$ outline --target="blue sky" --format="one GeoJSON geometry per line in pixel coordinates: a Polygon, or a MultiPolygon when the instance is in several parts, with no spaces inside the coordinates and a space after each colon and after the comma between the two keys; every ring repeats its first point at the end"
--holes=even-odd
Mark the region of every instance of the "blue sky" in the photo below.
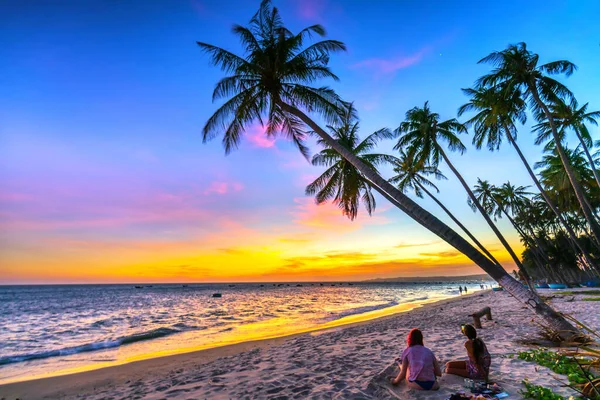
{"type": "MultiPolygon", "coordinates": [[[[317,208],[304,195],[304,186],[321,171],[309,165],[286,140],[272,142],[251,129],[240,149],[226,158],[218,140],[203,145],[201,141],[201,127],[217,106],[211,103],[211,91],[222,73],[210,65],[194,42],[198,40],[239,52],[240,46],[230,30],[233,23],[245,24],[259,6],[257,1],[62,1],[0,1],[0,36],[5,39],[0,49],[0,226],[0,282],[149,280],[203,280],[304,279],[308,276],[357,279],[379,276],[475,273],[477,269],[456,255],[445,257],[451,249],[380,199],[379,212],[371,220],[363,213],[355,223],[346,222],[332,204],[317,208]],[[328,254],[344,254],[348,275],[339,275],[339,265],[325,262],[328,254]],[[302,261],[306,273],[299,274],[283,266],[308,254],[316,259],[302,261]],[[406,247],[386,253],[395,244],[434,246],[407,253],[406,247]],[[433,268],[409,268],[420,260],[433,268]],[[378,271],[378,263],[389,263],[378,271]]],[[[274,1],[292,31],[318,22],[326,27],[329,37],[345,42],[349,51],[332,57],[331,66],[341,82],[326,82],[347,100],[355,101],[364,135],[382,127],[396,128],[407,110],[426,101],[444,118],[453,118],[465,98],[460,91],[489,70],[476,62],[490,52],[524,40],[544,61],[567,59],[578,65],[578,71],[565,81],[581,103],[590,102],[590,109],[599,109],[600,65],[600,3],[559,1],[495,2],[473,6],[472,2],[346,1],[274,1]]],[[[512,149],[506,146],[494,154],[469,147],[466,155],[452,158],[471,185],[480,177],[495,183],[531,184],[512,149]]],[[[483,221],[466,206],[464,191],[443,167],[450,180],[439,184],[443,201],[491,247],[502,253],[483,221]]],[[[526,127],[519,129],[519,143],[532,163],[542,157],[526,127]]],[[[515,245],[519,239],[503,220],[501,227],[515,245]]],[[[433,203],[419,201],[437,216],[442,216],[433,203]]],[[[393,142],[381,144],[381,151],[392,151],[393,142]]],[[[591,130],[598,139],[598,127],[591,130]]]]}

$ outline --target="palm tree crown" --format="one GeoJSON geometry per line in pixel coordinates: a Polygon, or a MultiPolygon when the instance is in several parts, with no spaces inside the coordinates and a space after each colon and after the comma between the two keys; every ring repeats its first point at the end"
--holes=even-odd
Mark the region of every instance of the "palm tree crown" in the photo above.
{"type": "MultiPolygon", "coordinates": [[[[550,110],[558,129],[562,141],[564,139],[567,129],[571,128],[581,136],[584,144],[588,147],[593,147],[593,142],[589,131],[586,124],[598,125],[596,119],[600,117],[600,111],[587,112],[589,102],[580,107],[576,99],[574,97],[569,104],[560,100],[549,105],[550,110]]],[[[533,131],[538,133],[535,144],[539,145],[549,140],[552,136],[552,132],[550,126],[549,121],[543,119],[544,117],[540,115],[537,120],[543,120],[533,128],[533,131]]],[[[545,149],[549,149],[552,143],[548,143],[545,149]]]]}
{"type": "Polygon", "coordinates": [[[284,26],[277,8],[272,7],[269,0],[263,0],[258,11],[252,18],[248,26],[234,25],[233,32],[239,36],[244,50],[244,56],[239,56],[221,48],[202,42],[196,42],[210,57],[213,64],[230,75],[218,81],[213,93],[213,100],[227,99],[208,120],[203,129],[203,140],[207,141],[222,133],[226,154],[238,147],[245,129],[253,122],[257,121],[266,127],[266,133],[271,136],[280,131],[295,143],[304,156],[308,158],[308,150],[303,143],[306,133],[300,120],[282,108],[282,103],[297,108],[305,109],[319,114],[330,124],[337,118],[341,103],[337,95],[327,87],[313,87],[309,85],[323,78],[339,79],[328,68],[329,53],[346,50],[342,41],[324,40],[305,46],[306,41],[314,35],[321,37],[325,36],[325,29],[319,25],[310,26],[294,34],[284,26]]]}
{"type": "Polygon", "coordinates": [[[443,151],[440,145],[441,140],[446,143],[451,151],[458,151],[462,154],[467,149],[456,135],[460,133],[466,133],[466,129],[464,125],[460,123],[455,119],[451,119],[441,122],[439,120],[439,114],[431,112],[427,101],[422,108],[415,107],[406,112],[406,118],[393,133],[400,137],[394,149],[406,149],[407,153],[415,158],[417,162],[435,166],[439,165],[443,151]]]}
{"type": "Polygon", "coordinates": [[[433,182],[426,177],[429,175],[433,175],[435,179],[442,180],[447,179],[436,166],[427,165],[415,161],[415,156],[408,154],[404,149],[399,152],[400,156],[393,164],[393,171],[396,174],[387,181],[396,185],[401,191],[405,192],[410,189],[414,191],[419,198],[423,198],[423,191],[420,186],[425,186],[433,188],[437,193],[439,190],[433,182]]]}
{"type": "Polygon", "coordinates": [[[489,63],[495,67],[492,72],[478,79],[477,84],[484,87],[500,85],[508,93],[515,91],[520,91],[525,99],[531,100],[532,107],[537,110],[539,106],[532,97],[539,95],[542,101],[552,102],[560,98],[571,98],[572,94],[568,88],[548,75],[563,74],[570,76],[577,68],[572,62],[561,60],[538,65],[539,56],[528,50],[526,44],[522,42],[515,45],[509,45],[505,50],[493,52],[479,61],[479,63],[489,63]]]}
{"type": "MultiPolygon", "coordinates": [[[[342,213],[352,220],[357,216],[360,202],[362,201],[369,215],[374,211],[376,204],[369,184],[362,173],[352,165],[336,151],[327,145],[324,140],[320,139],[316,142],[325,148],[313,156],[312,165],[330,167],[313,182],[306,187],[306,195],[315,195],[316,204],[322,204],[330,199],[342,209],[342,213]]],[[[392,133],[387,129],[382,129],[371,134],[361,141],[358,135],[359,124],[355,117],[353,107],[348,107],[346,112],[343,116],[341,123],[336,126],[327,126],[335,140],[349,150],[370,168],[376,171],[376,167],[383,163],[390,163],[398,161],[392,155],[370,153],[381,139],[390,138],[392,133]]]]}
{"type": "Polygon", "coordinates": [[[458,111],[458,116],[462,116],[465,112],[476,112],[476,114],[464,124],[469,127],[473,127],[474,132],[473,143],[478,150],[485,144],[490,151],[498,150],[508,130],[508,131],[516,141],[517,130],[513,121],[518,121],[523,124],[526,122],[526,106],[525,102],[522,98],[519,91],[513,91],[508,93],[500,86],[496,87],[482,87],[462,89],[463,93],[470,97],[469,102],[460,107],[458,111]]]}

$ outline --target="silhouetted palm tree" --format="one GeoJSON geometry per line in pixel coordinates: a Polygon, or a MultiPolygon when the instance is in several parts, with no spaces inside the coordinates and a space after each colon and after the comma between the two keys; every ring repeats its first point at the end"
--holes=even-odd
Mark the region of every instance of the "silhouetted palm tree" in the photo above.
{"type": "MultiPolygon", "coordinates": [[[[321,204],[329,200],[333,200],[347,217],[353,220],[357,215],[361,200],[370,216],[375,209],[375,199],[371,191],[371,186],[361,173],[335,150],[329,147],[325,141],[319,139],[317,143],[325,148],[312,157],[312,165],[328,167],[323,174],[306,187],[306,195],[315,196],[316,203],[321,204]]],[[[378,141],[385,138],[390,138],[391,134],[388,129],[382,129],[368,136],[362,142],[358,136],[359,124],[353,114],[353,110],[350,105],[339,126],[328,126],[332,137],[340,144],[348,149],[366,165],[375,171],[377,166],[382,163],[392,163],[396,161],[395,157],[385,154],[376,154],[370,153],[376,146],[378,141]]]]}
{"type": "Polygon", "coordinates": [[[470,101],[459,108],[458,115],[460,116],[467,112],[476,112],[475,116],[468,120],[465,125],[472,127],[474,131],[473,143],[478,150],[485,145],[491,151],[498,150],[505,136],[515,150],[541,195],[566,230],[567,234],[573,245],[577,248],[588,262],[592,262],[588,255],[582,248],[575,233],[545,190],[516,142],[517,132],[515,121],[525,124],[526,120],[526,103],[519,90],[508,91],[500,85],[489,87],[478,87],[474,89],[463,89],[463,93],[470,97],[470,101]]]}
{"type": "Polygon", "coordinates": [[[586,205],[586,195],[578,183],[573,169],[568,163],[568,159],[562,145],[560,135],[554,119],[546,103],[559,101],[559,99],[572,98],[572,94],[564,85],[547,75],[561,74],[570,75],[575,71],[576,67],[573,63],[565,60],[555,61],[546,64],[538,65],[539,56],[529,51],[524,42],[516,45],[509,45],[506,50],[494,52],[482,59],[478,63],[490,63],[495,67],[491,73],[480,78],[478,84],[485,87],[498,85],[509,93],[520,90],[525,100],[530,100],[536,114],[542,113],[548,121],[557,150],[584,215],[597,241],[600,241],[600,226],[594,218],[590,210],[586,205]]]}
{"type": "Polygon", "coordinates": [[[450,150],[457,151],[463,154],[466,149],[457,135],[466,132],[466,127],[455,119],[451,119],[440,122],[438,114],[431,111],[427,101],[423,107],[414,107],[406,113],[405,119],[394,132],[400,137],[394,149],[405,149],[408,154],[414,156],[417,162],[426,163],[435,166],[443,159],[458,179],[467,193],[472,203],[479,211],[510,255],[515,263],[522,271],[528,281],[527,273],[524,269],[519,258],[494,223],[483,206],[478,200],[462,176],[450,161],[441,144],[443,141],[447,144],[450,150]]]}
{"type": "Polygon", "coordinates": [[[529,306],[557,331],[572,332],[576,329],[535,294],[525,289],[502,269],[441,221],[418,205],[365,164],[348,149],[340,144],[308,116],[307,112],[318,116],[331,125],[339,122],[340,116],[347,105],[329,88],[312,86],[315,82],[323,78],[337,79],[328,66],[330,53],[344,50],[345,46],[339,41],[325,40],[306,46],[305,42],[313,35],[324,36],[325,31],[321,25],[314,25],[294,34],[284,26],[278,11],[268,0],[263,0],[258,11],[253,17],[247,27],[235,25],[233,31],[240,37],[244,50],[244,56],[239,56],[224,49],[201,42],[197,43],[210,57],[213,64],[219,67],[230,75],[218,82],[213,94],[213,100],[226,99],[204,126],[203,135],[205,142],[222,134],[226,154],[237,147],[246,129],[257,121],[267,127],[266,134],[270,136],[282,133],[291,139],[304,155],[308,156],[308,150],[305,146],[306,128],[315,132],[326,144],[337,152],[363,175],[377,191],[421,225],[435,234],[472,260],[516,298],[529,306]]]}
{"type": "Polygon", "coordinates": [[[424,192],[437,204],[443,209],[446,213],[465,233],[490,260],[499,265],[501,265],[495,258],[479,241],[450,211],[440,200],[427,189],[427,187],[431,188],[439,193],[439,188],[426,176],[431,175],[440,180],[448,179],[435,166],[428,166],[422,163],[415,161],[414,157],[407,154],[404,150],[400,149],[400,156],[393,165],[393,170],[396,175],[389,179],[389,182],[395,184],[401,191],[405,192],[412,189],[418,197],[422,198],[424,192]]]}
{"type": "MultiPolygon", "coordinates": [[[[589,131],[586,124],[598,125],[596,119],[600,117],[600,111],[587,112],[588,102],[582,106],[580,108],[577,101],[574,97],[568,105],[560,99],[548,106],[554,119],[561,139],[564,139],[567,129],[573,129],[585,154],[598,186],[600,187],[600,179],[592,156],[588,148],[593,148],[593,142],[589,131]]],[[[534,127],[534,131],[539,132],[535,143],[540,144],[546,142],[552,135],[551,127],[547,120],[540,123],[534,127]]],[[[549,144],[553,145],[553,141],[549,144]]]]}

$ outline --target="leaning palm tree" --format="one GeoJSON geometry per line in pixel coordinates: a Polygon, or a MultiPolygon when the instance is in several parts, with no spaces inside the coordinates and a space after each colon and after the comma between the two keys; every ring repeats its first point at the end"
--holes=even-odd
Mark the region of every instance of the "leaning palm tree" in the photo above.
{"type": "MultiPolygon", "coordinates": [[[[371,186],[359,171],[323,140],[319,139],[317,143],[325,148],[312,157],[312,165],[329,167],[322,174],[306,187],[306,195],[315,196],[316,204],[321,204],[331,200],[336,204],[349,219],[354,220],[358,213],[360,201],[364,205],[369,216],[374,212],[376,205],[371,186]]],[[[359,124],[354,115],[353,109],[350,105],[337,126],[328,125],[332,138],[350,151],[366,165],[376,172],[379,164],[397,162],[395,157],[390,155],[370,153],[381,139],[389,138],[391,134],[388,129],[382,129],[371,134],[361,141],[358,135],[359,124]]]]}
{"type": "MultiPolygon", "coordinates": [[[[549,108],[556,123],[561,139],[564,139],[567,129],[573,129],[585,154],[597,184],[600,188],[600,179],[592,156],[588,148],[593,148],[593,143],[592,138],[586,124],[598,125],[596,119],[600,117],[600,111],[587,112],[588,102],[582,106],[580,108],[577,101],[574,97],[569,104],[559,99],[555,102],[550,104],[549,108]]],[[[534,131],[539,132],[535,143],[540,144],[547,141],[552,136],[552,131],[548,120],[540,123],[534,127],[534,131]]]]}
{"type": "Polygon", "coordinates": [[[586,205],[586,195],[577,181],[573,167],[569,165],[567,156],[561,142],[561,138],[554,118],[546,103],[555,102],[559,99],[572,98],[572,94],[565,86],[548,75],[563,74],[569,76],[575,71],[576,67],[573,63],[565,60],[555,61],[538,66],[539,56],[528,50],[525,43],[520,43],[516,45],[509,45],[506,50],[493,52],[479,61],[479,63],[490,63],[495,67],[491,73],[480,78],[478,84],[485,87],[499,85],[509,93],[520,91],[526,100],[530,100],[534,110],[541,112],[548,121],[557,150],[584,215],[597,241],[600,241],[600,226],[586,205]]]}
{"type": "Polygon", "coordinates": [[[441,144],[445,142],[450,150],[459,152],[463,154],[466,149],[457,135],[466,132],[466,127],[455,119],[439,122],[439,114],[431,112],[427,101],[423,107],[415,107],[407,112],[405,119],[394,132],[400,137],[394,149],[404,149],[419,162],[437,166],[441,160],[445,161],[462,185],[467,193],[469,198],[481,214],[507,251],[515,263],[522,271],[528,282],[530,282],[519,258],[494,223],[483,206],[478,200],[462,176],[449,159],[441,144]]]}
{"type": "Polygon", "coordinates": [[[211,44],[197,42],[201,49],[209,55],[213,64],[219,67],[229,75],[218,82],[213,93],[213,100],[226,99],[208,120],[203,130],[203,140],[207,141],[221,134],[226,153],[237,148],[245,132],[253,123],[258,122],[266,126],[266,135],[273,137],[278,134],[283,134],[292,140],[304,155],[308,156],[308,150],[304,143],[307,130],[311,130],[359,171],[377,191],[421,225],[435,234],[472,260],[516,298],[530,307],[558,331],[571,332],[576,329],[564,318],[547,305],[540,297],[526,289],[454,231],[430,213],[422,208],[365,164],[348,149],[335,140],[307,114],[312,114],[331,124],[339,122],[341,111],[347,106],[331,88],[312,86],[319,80],[324,78],[337,79],[328,66],[330,54],[345,49],[344,43],[332,40],[323,40],[309,45],[305,43],[313,36],[325,36],[325,29],[319,25],[313,25],[295,34],[285,27],[278,11],[268,0],[263,0],[258,11],[252,18],[248,26],[235,25],[232,31],[240,37],[244,51],[243,57],[211,44]]]}
{"type": "Polygon", "coordinates": [[[476,245],[486,256],[496,264],[501,265],[495,258],[464,225],[451,212],[438,198],[427,189],[427,186],[439,193],[439,188],[426,176],[431,175],[440,180],[446,180],[447,179],[437,167],[433,166],[429,166],[415,161],[414,156],[408,155],[404,150],[400,149],[400,156],[393,164],[393,170],[396,175],[389,179],[389,182],[395,184],[401,191],[405,192],[412,189],[417,197],[423,198],[423,193],[427,194],[451,219],[476,245]]]}
{"type": "Polygon", "coordinates": [[[460,116],[467,112],[477,112],[474,116],[467,121],[465,125],[472,127],[474,132],[473,143],[478,150],[485,145],[491,151],[498,150],[504,138],[512,145],[525,167],[529,175],[543,198],[565,229],[573,246],[577,247],[589,264],[593,262],[582,248],[575,233],[555,204],[541,184],[517,143],[517,129],[515,125],[517,121],[523,124],[526,122],[526,103],[519,90],[508,91],[501,85],[463,89],[463,93],[470,97],[469,102],[459,108],[458,115],[460,116]]]}

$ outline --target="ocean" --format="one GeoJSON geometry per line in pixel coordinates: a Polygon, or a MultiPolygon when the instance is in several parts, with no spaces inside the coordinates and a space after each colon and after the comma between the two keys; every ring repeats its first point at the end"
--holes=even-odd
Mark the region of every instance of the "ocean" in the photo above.
{"type": "MultiPolygon", "coordinates": [[[[70,285],[0,286],[0,383],[43,377],[121,364],[130,361],[248,341],[335,327],[407,310],[426,303],[458,295],[458,283],[327,283],[164,284],[142,285],[70,285]],[[219,292],[222,297],[212,297],[219,292]]],[[[480,289],[480,282],[462,283],[471,293],[480,289]]]]}

